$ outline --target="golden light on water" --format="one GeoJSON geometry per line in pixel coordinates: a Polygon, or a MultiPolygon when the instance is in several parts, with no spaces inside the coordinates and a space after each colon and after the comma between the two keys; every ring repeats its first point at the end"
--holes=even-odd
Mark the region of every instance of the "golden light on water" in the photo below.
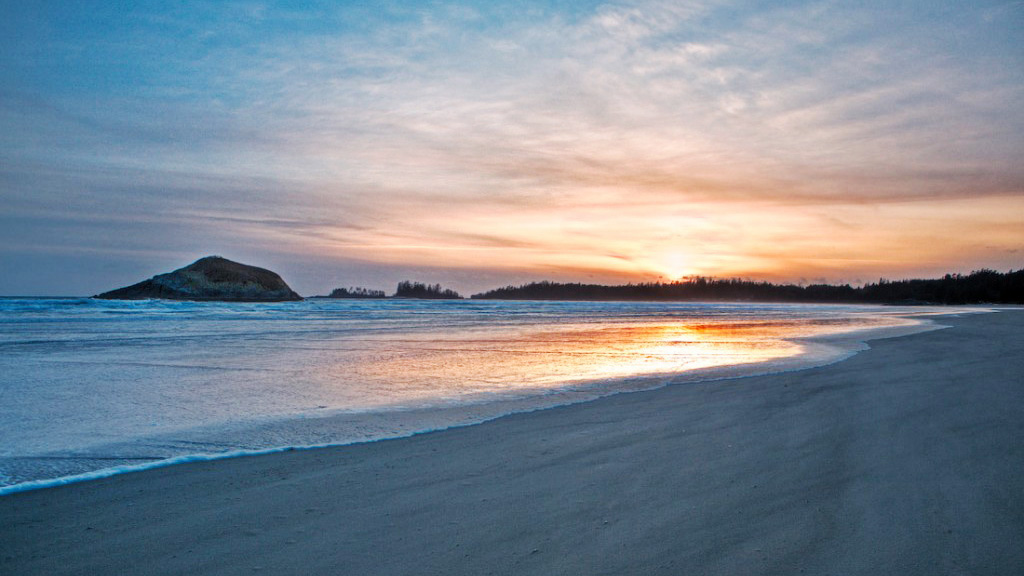
{"type": "Polygon", "coordinates": [[[448,395],[500,394],[537,389],[549,389],[588,382],[659,375],[672,375],[696,370],[769,361],[797,355],[803,350],[801,345],[782,338],[804,335],[792,326],[767,323],[736,324],[669,322],[660,320],[654,323],[628,322],[597,325],[579,324],[544,329],[486,330],[450,339],[407,338],[384,346],[373,345],[370,352],[345,363],[333,377],[342,385],[354,379],[364,384],[377,382],[383,388],[382,397],[400,396],[403,402],[448,395]]]}
{"type": "Polygon", "coordinates": [[[701,330],[685,325],[668,324],[664,325],[615,328],[605,334],[608,340],[594,339],[587,342],[588,347],[619,346],[615,353],[607,354],[595,353],[596,360],[578,368],[588,375],[587,379],[601,379],[675,373],[714,367],[762,362],[791,356],[800,352],[800,346],[791,342],[771,338],[769,331],[759,337],[751,338],[749,331],[743,334],[724,325],[712,330],[701,330]]]}

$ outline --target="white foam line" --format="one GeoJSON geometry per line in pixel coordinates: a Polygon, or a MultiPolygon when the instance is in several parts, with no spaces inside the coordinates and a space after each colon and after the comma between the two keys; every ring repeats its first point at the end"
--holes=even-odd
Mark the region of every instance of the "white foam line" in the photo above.
{"type": "MultiPolygon", "coordinates": [[[[514,410],[448,426],[419,430],[371,439],[364,439],[333,443],[285,446],[254,450],[240,450],[213,454],[203,453],[177,456],[143,464],[122,465],[58,478],[36,480],[0,487],[0,496],[106,478],[117,475],[165,467],[192,462],[201,462],[302,450],[311,450],[352,445],[411,437],[417,435],[476,425],[507,416],[532,412],[587,402],[623,393],[642,392],[664,388],[673,384],[721,381],[790,373],[832,365],[846,360],[861,352],[869,350],[868,340],[902,337],[951,327],[938,324],[923,316],[909,318],[918,324],[865,329],[823,337],[812,337],[805,340],[825,344],[838,341],[860,345],[852,348],[846,353],[823,363],[814,363],[794,368],[757,372],[736,376],[702,378],[694,381],[674,382],[663,375],[659,378],[650,378],[662,382],[649,388],[613,391],[593,397],[565,403],[514,410]]],[[[927,314],[929,318],[934,316],[997,312],[993,309],[970,310],[958,309],[945,314],[927,314]]]]}
{"type": "MultiPolygon", "coordinates": [[[[159,468],[192,462],[202,462],[241,457],[262,455],[299,450],[309,450],[354,444],[360,442],[329,443],[314,445],[288,446],[254,450],[240,450],[214,454],[208,454],[202,453],[172,457],[148,463],[117,466],[59,478],[36,480],[0,487],[0,496],[21,492],[59,486],[81,482],[100,479],[122,474],[159,468]]],[[[373,441],[410,436],[419,433],[425,433],[433,430],[424,430],[402,436],[394,436],[386,438],[381,438],[373,441]]]]}

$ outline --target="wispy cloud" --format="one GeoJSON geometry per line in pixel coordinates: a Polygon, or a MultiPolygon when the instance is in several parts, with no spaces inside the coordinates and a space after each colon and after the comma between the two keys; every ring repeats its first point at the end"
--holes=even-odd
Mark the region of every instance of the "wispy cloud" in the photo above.
{"type": "Polygon", "coordinates": [[[1020,3],[997,2],[952,8],[909,4],[872,7],[830,2],[637,2],[577,6],[573,11],[542,3],[513,8],[497,4],[330,6],[307,11],[287,10],[257,2],[182,8],[141,8],[129,15],[103,10],[68,15],[57,28],[52,10],[23,8],[8,20],[0,101],[0,180],[9,218],[36,218],[18,229],[21,246],[62,227],[65,240],[114,250],[116,241],[157,245],[186,231],[196,241],[177,246],[267,246],[279,252],[386,267],[415,266],[546,271],[559,266],[629,277],[686,268],[698,272],[791,276],[800,265],[833,275],[844,266],[862,275],[879,270],[916,270],[901,242],[929,242],[941,223],[955,222],[961,234],[946,258],[928,253],[935,267],[1011,262],[1007,250],[1024,241],[1022,212],[1008,212],[1024,193],[1024,76],[1020,3]],[[121,230],[106,240],[75,226],[121,230]],[[973,199],[992,213],[963,209],[973,199]],[[823,248],[821,237],[843,239],[823,248]]]}

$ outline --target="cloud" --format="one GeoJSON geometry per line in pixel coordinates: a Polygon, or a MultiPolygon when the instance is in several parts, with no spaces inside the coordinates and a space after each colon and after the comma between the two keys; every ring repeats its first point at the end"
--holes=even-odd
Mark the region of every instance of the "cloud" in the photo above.
{"type": "MultiPolygon", "coordinates": [[[[909,214],[906,202],[924,212],[975,199],[997,213],[1024,193],[1024,130],[1019,3],[991,3],[951,10],[912,5],[876,7],[826,2],[722,2],[613,2],[579,7],[396,3],[372,8],[347,5],[305,11],[252,3],[189,10],[144,7],[126,16],[107,10],[68,16],[71,28],[46,35],[36,21],[13,16],[0,98],[0,182],[8,216],[34,218],[19,228],[20,244],[53,244],[53,230],[63,228],[65,241],[114,251],[116,241],[143,246],[239,245],[346,262],[436,266],[547,270],[562,265],[623,275],[652,273],[681,254],[707,272],[775,272],[814,260],[820,237],[843,236],[850,230],[895,241],[930,241],[931,222],[907,237],[890,234],[904,225],[872,212],[909,214]],[[103,236],[87,231],[105,228],[121,232],[103,236]]],[[[870,261],[851,239],[830,252],[835,263],[870,261]]],[[[962,230],[988,238],[989,215],[974,211],[962,230]]],[[[1024,239],[999,228],[998,250],[1024,239]]],[[[958,238],[955,253],[974,258],[973,243],[958,238]]]]}

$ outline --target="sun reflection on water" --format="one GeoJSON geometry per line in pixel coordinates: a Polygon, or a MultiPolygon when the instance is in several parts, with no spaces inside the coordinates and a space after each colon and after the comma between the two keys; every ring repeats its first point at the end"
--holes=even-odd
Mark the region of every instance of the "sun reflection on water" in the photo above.
{"type": "Polygon", "coordinates": [[[401,341],[391,340],[377,342],[355,358],[350,357],[338,367],[337,382],[348,382],[354,379],[381,387],[379,399],[405,402],[446,395],[454,397],[480,393],[506,393],[593,381],[670,374],[700,369],[769,361],[800,354],[802,345],[782,338],[799,335],[792,326],[776,323],[694,323],[661,321],[657,323],[629,322],[594,325],[582,324],[540,329],[523,328],[486,330],[469,335],[460,334],[441,340],[435,336],[418,338],[405,335],[401,341]]]}

